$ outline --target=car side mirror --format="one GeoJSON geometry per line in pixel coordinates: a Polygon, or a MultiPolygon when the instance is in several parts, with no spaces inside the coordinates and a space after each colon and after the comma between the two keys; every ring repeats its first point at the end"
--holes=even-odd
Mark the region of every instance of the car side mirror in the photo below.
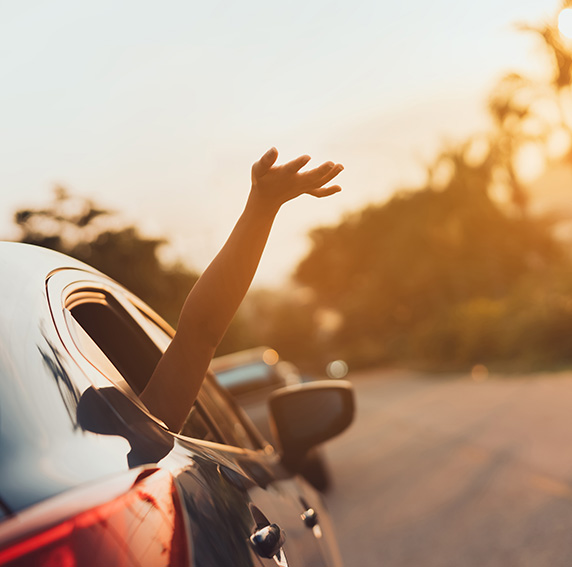
{"type": "Polygon", "coordinates": [[[301,463],[310,449],[334,437],[346,429],[353,420],[355,405],[353,387],[350,382],[341,380],[322,380],[282,388],[272,393],[268,400],[270,425],[286,465],[294,468],[301,463]]]}

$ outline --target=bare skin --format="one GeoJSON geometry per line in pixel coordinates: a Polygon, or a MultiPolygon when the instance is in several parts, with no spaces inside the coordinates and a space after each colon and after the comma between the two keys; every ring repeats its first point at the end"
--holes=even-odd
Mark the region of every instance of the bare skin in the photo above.
{"type": "Polygon", "coordinates": [[[140,396],[144,404],[173,431],[180,430],[195,400],[213,355],[250,285],[257,268],[276,214],[283,204],[303,194],[309,194],[319,198],[329,196],[342,190],[339,185],[325,186],[343,170],[343,166],[328,162],[308,171],[300,171],[311,159],[305,155],[282,165],[275,165],[279,152],[273,147],[252,166],[252,185],[245,208],[227,241],[188,295],[180,315],[178,329],[170,345],[159,362],[148,384],[140,396]]]}

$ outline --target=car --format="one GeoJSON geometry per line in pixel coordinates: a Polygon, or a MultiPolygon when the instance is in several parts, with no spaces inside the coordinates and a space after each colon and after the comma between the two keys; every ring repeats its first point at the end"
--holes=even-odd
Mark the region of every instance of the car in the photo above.
{"type": "Polygon", "coordinates": [[[280,387],[302,383],[302,378],[296,366],[286,361],[281,360],[279,354],[275,349],[265,346],[261,346],[220,356],[214,359],[211,364],[211,368],[215,373],[221,384],[237,397],[254,398],[266,397],[272,391],[280,387]]]}
{"type": "MultiPolygon", "coordinates": [[[[298,384],[310,379],[303,378],[296,366],[288,361],[281,360],[277,350],[263,346],[223,355],[214,359],[211,364],[211,369],[222,386],[226,388],[250,418],[265,439],[277,444],[271,427],[267,401],[270,395],[282,388],[298,384]]],[[[298,472],[316,488],[322,492],[326,492],[331,488],[332,478],[324,454],[317,448],[313,448],[307,454],[298,472]]]]}
{"type": "Polygon", "coordinates": [[[295,472],[311,449],[345,430],[354,416],[354,400],[351,384],[337,381],[293,385],[273,393],[268,402],[278,441],[276,449],[269,445],[209,371],[181,432],[171,431],[147,409],[138,397],[175,332],[142,301],[114,281],[89,266],[58,253],[31,245],[3,241],[0,245],[0,479],[0,566],[94,566],[109,565],[222,567],[239,566],[340,566],[341,562],[330,518],[319,493],[295,472]]]}

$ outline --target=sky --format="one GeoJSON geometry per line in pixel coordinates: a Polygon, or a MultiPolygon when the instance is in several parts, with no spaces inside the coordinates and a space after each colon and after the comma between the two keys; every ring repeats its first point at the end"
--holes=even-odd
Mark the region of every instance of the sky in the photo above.
{"type": "Polygon", "coordinates": [[[339,179],[344,192],[320,201],[307,195],[282,207],[255,281],[258,286],[281,286],[308,249],[308,232],[314,227],[331,224],[372,202],[381,203],[397,190],[422,184],[425,168],[441,147],[486,128],[486,97],[497,80],[509,70],[530,71],[543,63],[536,58],[534,38],[515,29],[517,23],[539,24],[555,17],[559,3],[554,0],[504,0],[408,2],[292,0],[285,2],[260,1],[126,0],[36,0],[0,1],[0,238],[14,238],[13,213],[20,207],[45,205],[57,183],[121,214],[151,236],[165,236],[172,242],[171,253],[201,271],[220,248],[241,212],[249,190],[250,166],[271,146],[278,147],[281,162],[308,153],[316,164],[329,159],[346,166],[339,179]]]}

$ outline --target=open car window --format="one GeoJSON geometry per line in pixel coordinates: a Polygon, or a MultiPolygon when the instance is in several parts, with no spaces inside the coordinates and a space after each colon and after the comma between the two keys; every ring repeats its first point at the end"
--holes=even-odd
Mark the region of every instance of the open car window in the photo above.
{"type": "Polygon", "coordinates": [[[200,390],[196,404],[192,409],[180,433],[189,437],[197,437],[197,432],[198,419],[202,417],[206,422],[211,424],[211,429],[217,433],[226,444],[238,447],[254,450],[262,449],[265,444],[261,438],[256,432],[251,424],[248,424],[244,417],[221,388],[211,376],[207,375],[200,390]]]}
{"type": "Polygon", "coordinates": [[[114,295],[106,291],[94,289],[74,292],[66,301],[66,307],[74,319],[106,356],[109,361],[119,372],[136,394],[140,394],[145,387],[162,355],[161,351],[149,336],[130,316],[114,295]]]}
{"type": "MultiPolygon", "coordinates": [[[[172,337],[167,330],[153,320],[151,315],[125,297],[108,288],[74,286],[64,301],[66,324],[76,346],[85,358],[117,387],[128,394],[141,394],[172,337]]],[[[207,378],[180,434],[193,438],[254,450],[263,448],[264,444],[253,428],[226,397],[215,380],[207,378]]]]}

